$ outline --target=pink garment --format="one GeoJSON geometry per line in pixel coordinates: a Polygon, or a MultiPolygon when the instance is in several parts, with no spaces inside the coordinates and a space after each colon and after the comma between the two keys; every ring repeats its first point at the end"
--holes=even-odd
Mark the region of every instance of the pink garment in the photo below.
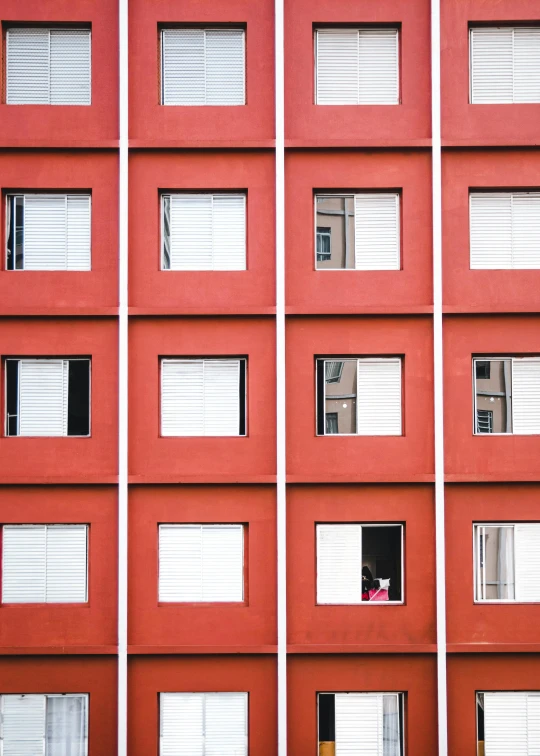
{"type": "Polygon", "coordinates": [[[381,588],[379,589],[371,589],[369,592],[369,601],[388,601],[389,597],[388,590],[381,588]]]}

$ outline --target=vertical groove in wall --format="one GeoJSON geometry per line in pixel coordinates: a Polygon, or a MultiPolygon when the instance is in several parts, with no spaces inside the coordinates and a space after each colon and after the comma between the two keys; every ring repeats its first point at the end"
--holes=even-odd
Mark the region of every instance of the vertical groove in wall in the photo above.
{"type": "Polygon", "coordinates": [[[119,0],[119,277],[118,366],[119,383],[118,446],[118,756],[127,756],[127,570],[128,548],[128,338],[128,69],[128,0],[119,0]]]}
{"type": "Polygon", "coordinates": [[[285,203],[284,148],[284,0],[275,0],[275,138],[276,250],[276,417],[277,459],[277,609],[278,637],[277,671],[278,679],[278,756],[287,756],[287,681],[286,552],[286,460],[285,329],[285,236],[284,225],[285,203]]]}
{"type": "Polygon", "coordinates": [[[447,734],[447,685],[446,662],[446,597],[445,572],[444,438],[443,415],[443,327],[442,304],[442,216],[441,131],[440,20],[440,0],[432,0],[431,7],[432,134],[432,194],[433,216],[433,282],[434,312],[433,316],[434,348],[434,430],[435,452],[435,525],[436,529],[437,651],[438,725],[439,756],[447,756],[448,751],[447,734]]]}

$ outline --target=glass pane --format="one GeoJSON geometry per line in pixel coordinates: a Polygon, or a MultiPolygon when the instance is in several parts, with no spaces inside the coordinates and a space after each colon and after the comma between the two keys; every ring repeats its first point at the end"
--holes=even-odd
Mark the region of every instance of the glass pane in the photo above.
{"type": "Polygon", "coordinates": [[[86,752],[86,699],[81,696],[53,696],[47,698],[47,716],[46,733],[47,741],[46,750],[47,756],[85,756],[86,752]]]}
{"type": "Polygon", "coordinates": [[[162,199],[163,217],[162,234],[163,232],[163,243],[162,247],[163,251],[163,256],[162,265],[163,269],[170,269],[170,196],[164,195],[162,199]]]}
{"type": "Polygon", "coordinates": [[[354,198],[350,197],[331,195],[333,196],[316,196],[316,269],[351,269],[355,267],[354,256],[354,198]]]}
{"type": "Polygon", "coordinates": [[[400,756],[401,752],[399,717],[399,700],[397,695],[383,695],[383,756],[400,756]]]}
{"type": "Polygon", "coordinates": [[[512,359],[500,359],[496,360],[474,360],[475,376],[476,408],[475,433],[479,434],[492,433],[512,433],[512,416],[511,403],[512,381],[512,359]]]}
{"type": "Polygon", "coordinates": [[[332,361],[328,360],[325,364],[325,402],[326,434],[356,434],[356,403],[357,381],[357,360],[332,361]]]}
{"type": "Polygon", "coordinates": [[[484,600],[513,600],[515,596],[514,555],[514,539],[513,528],[508,526],[488,526],[479,528],[479,537],[477,541],[477,547],[480,552],[478,556],[479,572],[479,599],[484,600]]]}
{"type": "Polygon", "coordinates": [[[362,526],[362,569],[363,587],[362,600],[375,602],[398,601],[402,600],[401,589],[402,580],[401,567],[402,528],[399,524],[394,526],[362,526]]]}

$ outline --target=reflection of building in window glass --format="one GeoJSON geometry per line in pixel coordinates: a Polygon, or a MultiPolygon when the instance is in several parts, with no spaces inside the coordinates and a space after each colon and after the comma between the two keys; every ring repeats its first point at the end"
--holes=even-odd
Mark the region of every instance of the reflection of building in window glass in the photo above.
{"type": "Polygon", "coordinates": [[[512,359],[495,359],[493,360],[475,360],[476,426],[476,433],[512,433],[512,359]]]}
{"type": "Polygon", "coordinates": [[[357,360],[338,361],[326,362],[325,369],[325,410],[327,433],[338,434],[356,434],[356,408],[357,386],[357,360]],[[342,366],[338,381],[335,379],[336,365],[342,366]]]}
{"type": "Polygon", "coordinates": [[[477,585],[476,598],[481,601],[506,600],[513,600],[515,596],[514,530],[512,526],[475,526],[477,565],[477,585]]]}
{"type": "Polygon", "coordinates": [[[316,201],[316,224],[317,228],[316,245],[316,267],[322,269],[353,269],[355,265],[355,259],[354,240],[355,236],[354,197],[335,196],[317,196],[316,201]]]}
{"type": "Polygon", "coordinates": [[[326,413],[325,417],[326,427],[326,434],[338,434],[338,417],[337,413],[326,413]]]}

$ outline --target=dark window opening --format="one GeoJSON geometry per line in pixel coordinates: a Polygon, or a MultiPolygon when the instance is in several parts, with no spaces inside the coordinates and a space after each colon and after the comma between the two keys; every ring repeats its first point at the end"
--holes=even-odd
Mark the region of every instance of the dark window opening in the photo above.
{"type": "Polygon", "coordinates": [[[68,428],[67,432],[68,436],[85,436],[89,435],[90,427],[90,360],[69,360],[69,369],[68,406],[68,428]]]}
{"type": "Polygon", "coordinates": [[[367,568],[371,577],[371,586],[363,586],[362,600],[375,602],[380,601],[402,601],[402,525],[394,526],[362,526],[362,569],[367,568]],[[367,588],[367,596],[364,589],[367,588]]]}
{"type": "Polygon", "coordinates": [[[320,747],[324,744],[335,743],[335,694],[319,694],[318,699],[319,738],[320,743],[320,747]]]}
{"type": "Polygon", "coordinates": [[[490,379],[491,373],[491,365],[490,361],[483,361],[479,360],[475,362],[476,366],[476,379],[490,379]]]}
{"type": "Polygon", "coordinates": [[[6,232],[7,246],[6,270],[23,269],[23,252],[24,230],[24,196],[9,196],[7,199],[7,227],[6,232]]]}
{"type": "Polygon", "coordinates": [[[7,411],[6,434],[9,436],[14,436],[18,434],[18,361],[14,360],[6,360],[6,413],[7,411]]]}
{"type": "Polygon", "coordinates": [[[484,706],[484,697],[483,693],[477,693],[476,699],[477,707],[477,756],[484,756],[485,750],[485,729],[484,706]]]}
{"type": "Polygon", "coordinates": [[[247,403],[246,388],[246,360],[241,358],[239,365],[239,435],[246,435],[246,407],[247,403]]]}

